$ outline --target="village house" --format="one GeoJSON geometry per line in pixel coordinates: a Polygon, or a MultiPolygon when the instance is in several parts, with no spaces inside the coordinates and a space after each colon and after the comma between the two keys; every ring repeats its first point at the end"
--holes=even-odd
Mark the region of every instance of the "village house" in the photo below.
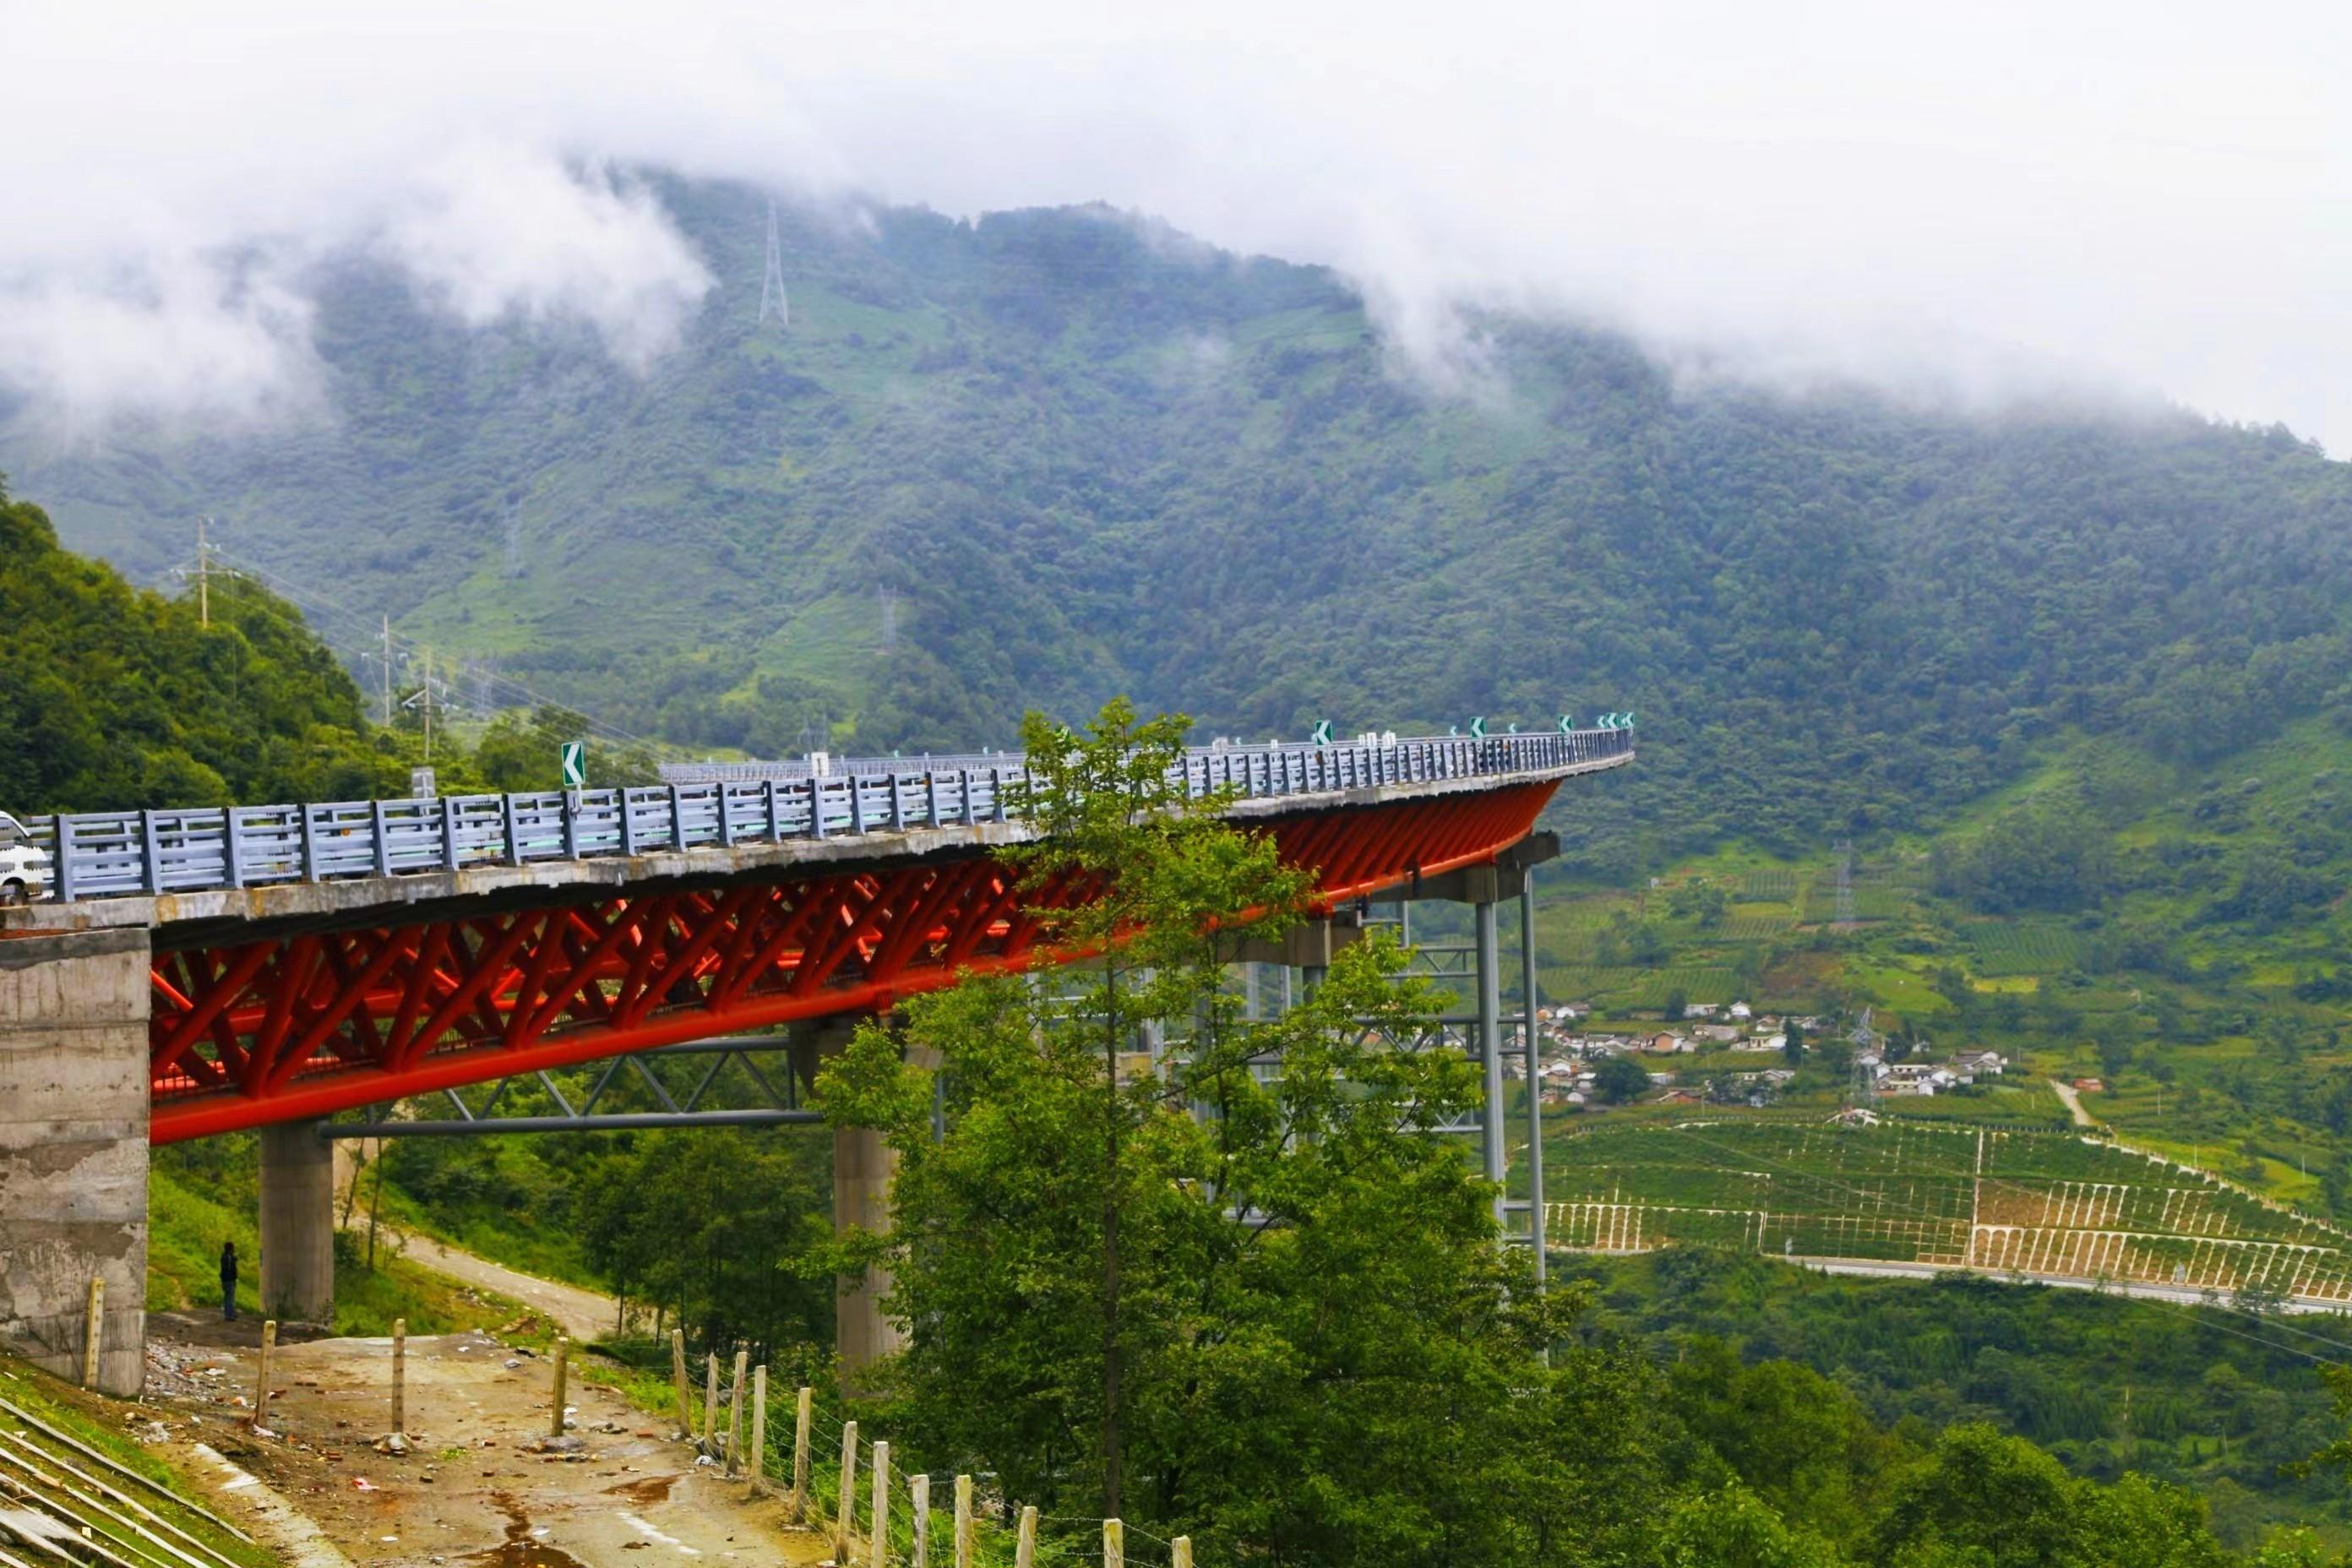
{"type": "Polygon", "coordinates": [[[1691,1032],[1696,1038],[1719,1044],[1730,1044],[1742,1040],[1743,1033],[1737,1026],[1727,1024],[1703,1024],[1694,1027],[1691,1032]]]}
{"type": "Polygon", "coordinates": [[[1661,1031],[1646,1038],[1643,1048],[1655,1054],[1667,1054],[1687,1052],[1692,1048],[1689,1041],[1686,1037],[1670,1031],[1661,1031]]]}

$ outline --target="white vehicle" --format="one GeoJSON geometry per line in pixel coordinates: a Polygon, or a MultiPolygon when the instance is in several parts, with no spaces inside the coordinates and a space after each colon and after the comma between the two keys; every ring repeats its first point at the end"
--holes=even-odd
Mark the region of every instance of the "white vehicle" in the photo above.
{"type": "Polygon", "coordinates": [[[47,890],[51,859],[16,817],[0,811],[0,904],[20,904],[43,896],[47,890]]]}

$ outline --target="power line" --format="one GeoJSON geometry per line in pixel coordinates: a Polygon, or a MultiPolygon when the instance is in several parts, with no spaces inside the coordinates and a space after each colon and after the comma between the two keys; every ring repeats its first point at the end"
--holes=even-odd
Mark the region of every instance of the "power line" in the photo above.
{"type": "MultiPolygon", "coordinates": [[[[346,644],[363,640],[380,645],[381,656],[371,649],[360,657],[383,659],[383,679],[388,688],[394,655],[404,666],[413,658],[423,659],[424,645],[389,629],[388,616],[380,616],[377,627],[366,627],[369,617],[324,594],[252,562],[232,556],[215,547],[212,555],[235,566],[242,574],[257,579],[305,611],[320,636],[331,643],[338,640],[329,628],[319,624],[317,616],[323,615],[341,621],[346,644]]],[[[581,714],[587,728],[604,741],[671,752],[678,748],[630,731],[584,712],[572,703],[556,701],[511,677],[492,672],[482,679],[491,689],[501,689],[520,700],[510,705],[549,708],[562,707],[581,714]]]]}

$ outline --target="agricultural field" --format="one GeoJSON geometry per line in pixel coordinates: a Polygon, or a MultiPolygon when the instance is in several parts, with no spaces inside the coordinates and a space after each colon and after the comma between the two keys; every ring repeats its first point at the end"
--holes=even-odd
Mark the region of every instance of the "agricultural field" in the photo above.
{"type": "Polygon", "coordinates": [[[1966,922],[1959,932],[1967,943],[1972,971],[1985,976],[2052,974],[2078,967],[2085,955],[2082,935],[2063,925],[2049,921],[1984,920],[1966,922]]]}
{"type": "Polygon", "coordinates": [[[1555,1246],[1600,1252],[1642,1252],[1674,1245],[1727,1246],[1769,1255],[1905,1262],[1997,1272],[2168,1284],[2227,1292],[2247,1289],[2352,1306],[2352,1233],[2283,1209],[2187,1165],[2074,1133],[1985,1127],[1727,1120],[1624,1122],[1553,1140],[1548,1154],[1547,1226],[1555,1246]]]}

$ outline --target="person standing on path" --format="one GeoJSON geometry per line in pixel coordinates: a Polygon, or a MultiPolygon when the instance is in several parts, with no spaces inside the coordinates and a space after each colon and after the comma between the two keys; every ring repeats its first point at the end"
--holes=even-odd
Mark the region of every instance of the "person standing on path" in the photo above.
{"type": "Polygon", "coordinates": [[[219,1275],[224,1304],[224,1319],[227,1321],[235,1321],[236,1315],[235,1297],[238,1268],[235,1244],[232,1240],[224,1242],[219,1263],[219,1275]]]}

